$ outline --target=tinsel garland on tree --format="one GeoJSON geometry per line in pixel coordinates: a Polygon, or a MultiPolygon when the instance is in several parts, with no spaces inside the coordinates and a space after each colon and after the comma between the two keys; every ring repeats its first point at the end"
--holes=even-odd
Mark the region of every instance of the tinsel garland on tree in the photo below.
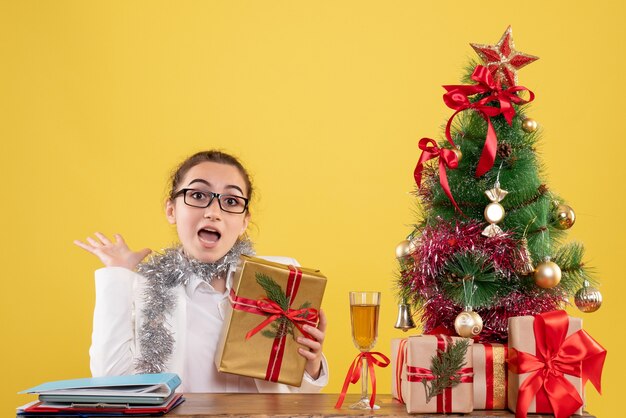
{"type": "Polygon", "coordinates": [[[421,227],[417,246],[413,254],[414,261],[411,268],[404,271],[399,280],[400,295],[421,309],[424,332],[430,332],[441,325],[449,330],[454,330],[453,324],[456,317],[466,306],[461,294],[463,276],[458,273],[457,259],[468,254],[475,255],[465,260],[468,266],[475,268],[474,283],[477,287],[473,301],[473,306],[483,319],[485,324],[480,338],[485,341],[505,341],[507,337],[507,320],[509,316],[530,315],[556,309],[566,294],[561,286],[551,289],[540,289],[535,286],[531,275],[521,275],[517,273],[528,261],[520,246],[520,241],[509,232],[493,237],[485,237],[481,235],[484,225],[474,220],[465,222],[441,220],[421,227]],[[485,281],[485,276],[494,276],[485,281]]]}
{"type": "MultiPolygon", "coordinates": [[[[458,157],[458,166],[448,165],[445,171],[449,193],[445,189],[440,166],[424,164],[421,173],[421,186],[414,192],[419,199],[418,212],[420,220],[409,235],[410,249],[400,261],[400,271],[397,283],[399,297],[419,309],[425,333],[441,327],[453,331],[456,316],[469,305],[483,318],[484,327],[479,336],[479,341],[507,341],[507,319],[512,316],[537,314],[559,308],[590,279],[589,270],[583,263],[583,246],[577,243],[563,244],[564,231],[554,210],[565,202],[547,186],[542,176],[536,148],[541,134],[537,129],[528,129],[528,105],[515,102],[525,88],[505,84],[510,78],[497,80],[499,91],[487,105],[496,108],[505,88],[514,87],[512,108],[514,112],[509,122],[503,113],[486,117],[486,112],[477,110],[492,91],[470,96],[467,108],[456,113],[451,123],[450,139],[438,142],[439,150],[453,150],[458,157]],[[505,213],[501,221],[496,221],[501,232],[485,237],[485,208],[490,202],[485,192],[498,186],[509,192],[499,204],[505,213]],[[556,286],[542,288],[537,285],[532,268],[545,261],[547,257],[561,268],[561,279],[556,286]],[[477,176],[476,172],[482,161],[488,128],[487,120],[491,122],[497,136],[497,146],[492,167],[483,175],[477,176]],[[468,286],[471,286],[471,296],[468,301],[468,286]],[[458,206],[454,207],[450,194],[458,206]]],[[[479,64],[473,61],[468,67],[464,81],[468,86],[477,82],[472,77],[479,64]]]]}

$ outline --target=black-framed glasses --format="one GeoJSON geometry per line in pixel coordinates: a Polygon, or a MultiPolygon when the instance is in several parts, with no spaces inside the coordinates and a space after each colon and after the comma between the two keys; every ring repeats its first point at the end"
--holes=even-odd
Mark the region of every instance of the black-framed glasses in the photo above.
{"type": "Polygon", "coordinates": [[[225,212],[236,214],[242,214],[247,210],[249,199],[235,195],[215,193],[210,191],[205,191],[194,189],[186,188],[178,191],[173,197],[175,198],[183,194],[185,204],[192,207],[201,208],[208,208],[216,197],[220,208],[220,209],[225,212]]]}

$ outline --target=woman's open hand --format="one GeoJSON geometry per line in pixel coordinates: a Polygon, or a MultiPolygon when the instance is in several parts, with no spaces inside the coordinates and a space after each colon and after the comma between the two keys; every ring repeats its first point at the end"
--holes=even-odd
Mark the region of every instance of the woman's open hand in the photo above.
{"type": "Polygon", "coordinates": [[[306,372],[314,379],[318,378],[320,374],[322,361],[322,348],[327,324],[327,320],[324,312],[320,308],[319,315],[319,322],[317,328],[309,325],[304,325],[302,329],[314,338],[310,339],[303,336],[298,337],[297,342],[304,346],[298,349],[300,355],[307,359],[305,367],[306,372]]]}
{"type": "Polygon", "coordinates": [[[123,267],[133,271],[139,263],[152,251],[147,248],[134,252],[127,245],[121,235],[114,234],[115,242],[110,241],[103,233],[95,232],[96,238],[86,237],[86,243],[78,240],[74,240],[74,244],[97,256],[103,263],[107,267],[123,267]]]}

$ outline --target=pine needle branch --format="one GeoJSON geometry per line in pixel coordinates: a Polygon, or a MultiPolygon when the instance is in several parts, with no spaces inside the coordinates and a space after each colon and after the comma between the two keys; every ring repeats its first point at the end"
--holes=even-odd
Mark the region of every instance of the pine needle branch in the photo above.
{"type": "Polygon", "coordinates": [[[564,244],[559,248],[552,260],[560,267],[562,273],[562,277],[560,285],[567,293],[572,294],[582,287],[584,280],[595,283],[590,274],[590,269],[584,265],[583,261],[584,253],[584,248],[582,244],[575,242],[564,244]]]}
{"type": "Polygon", "coordinates": [[[262,273],[256,273],[255,275],[257,283],[264,289],[266,293],[268,298],[279,305],[283,310],[287,310],[289,307],[289,302],[287,297],[280,286],[270,277],[262,273]]]}
{"type": "Polygon", "coordinates": [[[466,364],[465,360],[465,356],[469,346],[469,340],[465,339],[459,339],[449,345],[446,351],[437,350],[437,354],[432,357],[431,362],[431,371],[435,378],[429,382],[425,378],[422,382],[425,388],[426,398],[427,403],[434,397],[440,394],[448,387],[452,388],[456,386],[460,383],[460,377],[458,374],[462,367],[466,364]]]}
{"type": "Polygon", "coordinates": [[[446,276],[443,280],[442,286],[447,295],[457,304],[463,306],[481,307],[489,305],[497,295],[502,286],[501,280],[498,279],[493,264],[489,259],[488,255],[474,252],[456,253],[445,265],[444,270],[446,276]],[[471,293],[472,295],[471,300],[467,300],[464,282],[470,280],[475,288],[471,293]]]}

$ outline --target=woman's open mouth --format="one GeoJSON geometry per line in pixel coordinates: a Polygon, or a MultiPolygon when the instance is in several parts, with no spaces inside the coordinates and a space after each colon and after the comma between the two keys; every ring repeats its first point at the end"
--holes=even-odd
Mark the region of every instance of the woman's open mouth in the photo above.
{"type": "Polygon", "coordinates": [[[198,236],[201,242],[211,245],[217,243],[221,237],[221,235],[218,231],[207,228],[203,228],[198,231],[198,236]]]}

